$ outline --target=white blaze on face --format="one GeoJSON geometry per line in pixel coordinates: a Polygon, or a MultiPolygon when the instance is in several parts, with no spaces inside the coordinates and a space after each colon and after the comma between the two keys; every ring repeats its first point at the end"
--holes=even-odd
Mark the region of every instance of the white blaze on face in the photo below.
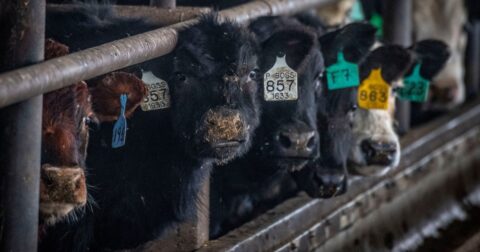
{"type": "Polygon", "coordinates": [[[413,7],[413,38],[417,41],[424,39],[438,39],[447,43],[451,51],[451,56],[445,67],[433,81],[432,84],[441,89],[451,89],[455,90],[453,100],[444,104],[435,104],[434,107],[441,108],[449,108],[463,102],[465,98],[465,85],[463,81],[464,75],[464,55],[466,44],[466,35],[463,29],[467,17],[465,8],[462,1],[448,0],[423,0],[421,1],[412,1],[413,7]]]}
{"type": "Polygon", "coordinates": [[[354,114],[354,121],[353,131],[354,145],[349,155],[349,170],[354,173],[366,176],[378,175],[382,175],[398,165],[400,160],[400,146],[399,139],[393,128],[393,111],[381,110],[371,110],[357,109],[354,114]],[[382,143],[391,143],[395,145],[397,150],[390,165],[386,166],[376,165],[367,166],[367,161],[365,155],[362,150],[361,145],[363,141],[372,141],[382,143]]]}

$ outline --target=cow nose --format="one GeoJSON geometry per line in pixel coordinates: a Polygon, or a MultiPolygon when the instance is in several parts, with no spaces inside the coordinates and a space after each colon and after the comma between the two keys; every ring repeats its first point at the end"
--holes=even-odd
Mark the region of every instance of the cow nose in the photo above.
{"type": "Polygon", "coordinates": [[[388,142],[376,141],[369,139],[362,141],[361,145],[361,149],[365,158],[367,165],[379,165],[386,166],[391,165],[395,158],[395,155],[397,151],[397,144],[393,142],[388,142]]]}
{"type": "Polygon", "coordinates": [[[281,155],[293,157],[308,157],[312,156],[317,145],[316,132],[312,130],[296,130],[292,128],[287,128],[282,130],[277,133],[276,141],[276,145],[277,145],[281,155]]]}
{"type": "Polygon", "coordinates": [[[340,195],[345,193],[347,189],[347,175],[344,173],[322,173],[320,174],[316,174],[316,179],[319,186],[318,191],[318,196],[321,198],[329,198],[340,195]]]}
{"type": "Polygon", "coordinates": [[[245,136],[245,132],[248,127],[245,127],[245,123],[239,111],[233,109],[229,109],[224,107],[219,108],[214,110],[209,110],[206,115],[204,120],[204,124],[206,129],[206,133],[205,140],[209,143],[213,145],[221,144],[227,142],[233,141],[238,142],[244,141],[245,136]]]}
{"type": "Polygon", "coordinates": [[[85,175],[83,169],[79,167],[58,167],[47,165],[43,165],[41,170],[40,193],[40,199],[41,203],[68,204],[78,205],[80,206],[86,204],[87,197],[85,175]]]}

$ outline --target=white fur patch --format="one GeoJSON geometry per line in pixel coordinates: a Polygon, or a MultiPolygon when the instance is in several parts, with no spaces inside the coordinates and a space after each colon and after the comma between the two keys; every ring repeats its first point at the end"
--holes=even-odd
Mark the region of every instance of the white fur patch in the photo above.
{"type": "Polygon", "coordinates": [[[400,147],[399,138],[393,128],[393,113],[383,110],[370,110],[358,109],[354,114],[354,124],[353,131],[354,145],[349,155],[350,170],[356,173],[367,176],[376,175],[382,175],[399,164],[400,160],[400,147]],[[394,159],[390,166],[366,166],[366,161],[360,145],[365,140],[371,140],[386,143],[393,143],[398,147],[394,159]]]}

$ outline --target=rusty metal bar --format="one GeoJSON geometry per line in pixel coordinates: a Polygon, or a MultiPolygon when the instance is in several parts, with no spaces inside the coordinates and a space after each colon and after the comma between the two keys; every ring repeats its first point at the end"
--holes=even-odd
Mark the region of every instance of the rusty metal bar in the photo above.
{"type": "Polygon", "coordinates": [[[150,6],[154,6],[162,8],[169,8],[171,9],[176,8],[176,0],[150,0],[150,6]]]}
{"type": "MultiPolygon", "coordinates": [[[[473,103],[468,105],[460,110],[438,119],[423,127],[410,131],[401,141],[403,147],[402,160],[400,166],[385,177],[354,180],[347,194],[328,200],[311,199],[304,194],[286,201],[264,214],[223,236],[206,244],[200,251],[310,251],[322,245],[334,236],[339,234],[354,226],[356,222],[372,214],[382,205],[389,202],[413,186],[424,183],[424,179],[436,174],[442,170],[455,170],[455,166],[445,161],[439,162],[435,158],[440,156],[449,160],[454,154],[466,159],[466,155],[458,155],[466,149],[460,148],[451,147],[450,143],[455,143],[464,136],[468,136],[466,148],[471,150],[470,156],[475,157],[474,151],[479,152],[478,145],[480,130],[480,98],[473,103]],[[445,148],[455,150],[448,156],[436,151],[445,148]],[[426,168],[424,164],[430,161],[434,162],[426,168]]],[[[352,249],[343,251],[357,251],[352,249]]]]}
{"type": "MultiPolygon", "coordinates": [[[[194,23],[195,19],[185,22],[108,43],[62,57],[56,58],[45,62],[6,73],[0,75],[0,108],[27,99],[31,97],[67,86],[78,81],[87,79],[164,55],[172,51],[176,44],[177,31],[186,25],[194,23]]],[[[317,6],[330,3],[337,0],[266,0],[262,1],[256,1],[219,12],[221,17],[243,22],[260,16],[290,14],[317,6]]]]}
{"type": "Polygon", "coordinates": [[[466,60],[466,75],[467,91],[467,95],[471,98],[475,97],[479,94],[480,90],[480,37],[480,20],[474,20],[472,23],[467,47],[466,60]]]}
{"type": "MultiPolygon", "coordinates": [[[[387,42],[404,46],[410,46],[412,39],[412,5],[411,0],[390,0],[384,2],[384,9],[383,13],[384,21],[384,36],[387,42]]],[[[397,99],[396,104],[396,117],[399,123],[399,133],[402,134],[406,133],[410,127],[410,102],[401,101],[397,99]]]]}
{"type": "MultiPolygon", "coordinates": [[[[2,200],[3,234],[0,251],[36,251],[37,247],[38,228],[41,144],[42,96],[36,93],[37,96],[17,104],[4,108],[0,112],[0,161],[2,185],[2,200]]],[[[5,32],[0,39],[5,47],[0,48],[0,55],[9,61],[0,62],[0,71],[31,64],[43,60],[44,54],[45,8],[45,0],[15,1],[4,0],[0,2],[3,9],[0,25],[0,30],[5,32]]]]}
{"type": "MultiPolygon", "coordinates": [[[[196,7],[178,7],[174,9],[165,9],[148,6],[139,6],[117,5],[112,7],[114,13],[120,17],[131,18],[141,18],[158,27],[169,25],[195,18],[202,14],[210,13],[211,9],[210,8],[196,7]]],[[[81,10],[83,6],[76,4],[47,4],[47,12],[77,12],[81,10]]]]}

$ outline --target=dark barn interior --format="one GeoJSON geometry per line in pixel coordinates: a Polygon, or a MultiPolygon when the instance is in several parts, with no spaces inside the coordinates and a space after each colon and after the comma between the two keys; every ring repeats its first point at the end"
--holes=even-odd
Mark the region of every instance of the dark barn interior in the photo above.
{"type": "Polygon", "coordinates": [[[474,0],[139,0],[0,0],[0,251],[321,251],[480,251],[480,28],[480,3],[474,0]]]}

